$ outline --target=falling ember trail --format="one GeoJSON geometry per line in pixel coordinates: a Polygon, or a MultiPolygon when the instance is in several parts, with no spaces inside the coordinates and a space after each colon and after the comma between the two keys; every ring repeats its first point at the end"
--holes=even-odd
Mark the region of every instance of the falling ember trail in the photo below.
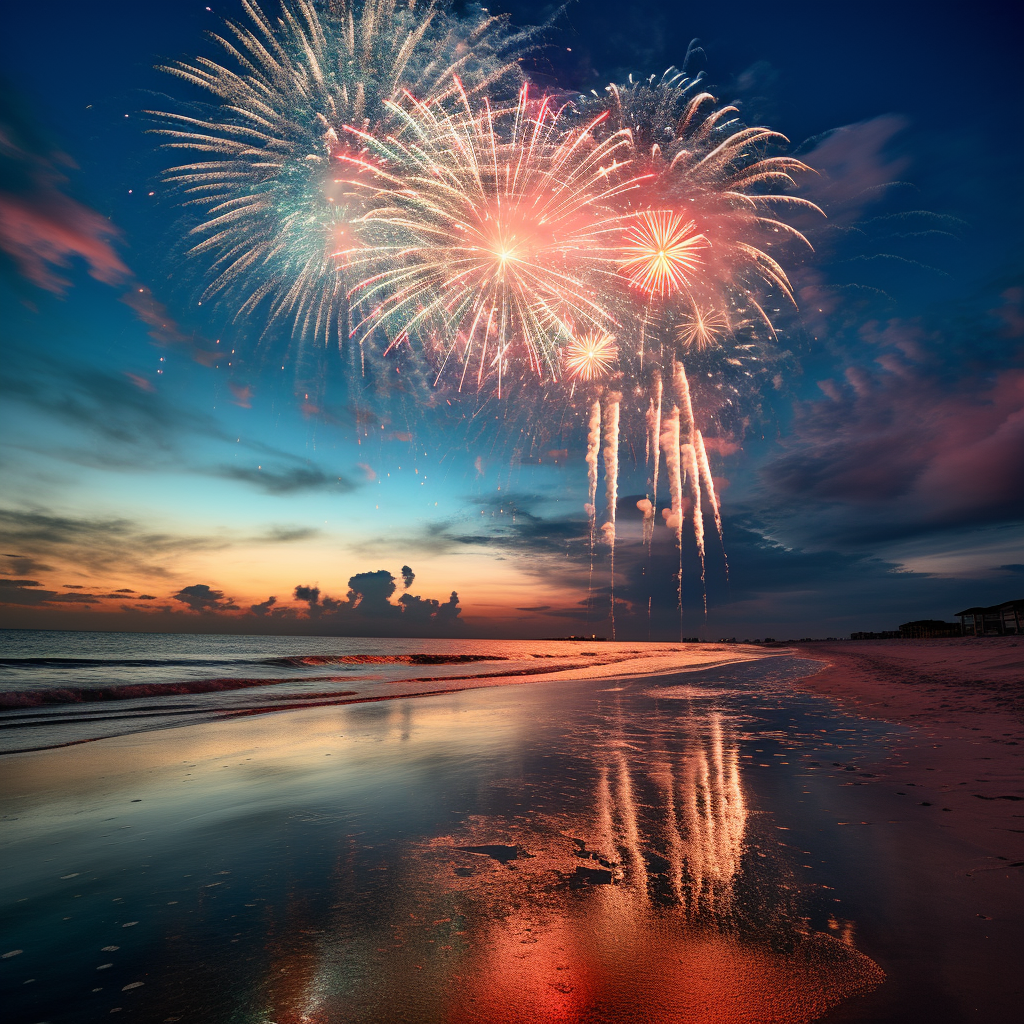
{"type": "Polygon", "coordinates": [[[585,507],[589,518],[590,526],[590,541],[592,549],[595,541],[596,515],[596,500],[598,477],[598,459],[600,444],[601,412],[601,405],[599,400],[594,400],[590,409],[586,460],[588,475],[588,502],[585,507]]]}
{"type": "Polygon", "coordinates": [[[679,553],[679,565],[677,589],[677,596],[680,619],[680,636],[682,636],[682,522],[683,515],[680,446],[680,416],[678,407],[673,406],[671,414],[663,420],[660,441],[664,453],[669,480],[671,507],[669,514],[665,516],[667,523],[675,532],[677,549],[679,553]]]}
{"type": "Polygon", "coordinates": [[[681,445],[681,453],[683,468],[689,484],[690,496],[693,505],[692,512],[695,538],[699,556],[701,569],[701,579],[705,618],[707,611],[707,602],[705,582],[705,550],[704,531],[700,479],[695,451],[693,443],[686,442],[681,445]]]}
{"type": "Polygon", "coordinates": [[[660,462],[659,432],[661,428],[663,386],[660,374],[656,374],[654,381],[654,391],[646,414],[647,436],[647,460],[652,465],[650,481],[651,492],[649,500],[649,507],[644,508],[643,539],[649,550],[652,543],[657,507],[657,492],[660,462]]]}
{"type": "Polygon", "coordinates": [[[695,431],[694,446],[700,473],[701,482],[713,512],[716,532],[723,547],[723,555],[725,562],[726,577],[728,578],[728,562],[724,547],[724,539],[721,514],[721,508],[715,488],[703,437],[700,431],[695,431]]]}
{"type": "Polygon", "coordinates": [[[614,393],[606,406],[604,428],[604,458],[606,485],[606,498],[608,519],[602,528],[604,538],[610,549],[611,583],[611,608],[610,612],[612,639],[615,640],[615,565],[616,515],[617,499],[620,395],[614,393]]]}
{"type": "Polygon", "coordinates": [[[594,551],[596,527],[596,501],[598,477],[598,463],[601,432],[601,403],[596,398],[590,406],[586,460],[588,477],[588,501],[585,507],[589,521],[590,555],[590,577],[588,597],[588,625],[589,623],[589,611],[592,600],[594,551]]]}

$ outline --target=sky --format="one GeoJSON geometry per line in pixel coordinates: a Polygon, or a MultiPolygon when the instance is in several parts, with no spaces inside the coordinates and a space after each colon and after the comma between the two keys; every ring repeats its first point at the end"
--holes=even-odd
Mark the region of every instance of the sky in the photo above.
{"type": "Polygon", "coordinates": [[[816,253],[789,268],[801,310],[780,333],[776,364],[746,395],[742,414],[705,431],[723,512],[723,543],[709,537],[704,585],[694,546],[684,544],[682,616],[672,531],[660,521],[649,552],[640,537],[646,470],[633,442],[622,449],[614,575],[608,550],[588,544],[585,426],[567,410],[514,395],[502,404],[385,373],[371,387],[349,359],[261,333],[201,301],[200,278],[182,246],[182,211],[159,175],[166,163],[143,112],[182,95],[157,63],[211,52],[202,34],[241,14],[241,5],[156,0],[143,6],[119,1],[97,6],[57,1],[7,11],[0,99],[0,474],[0,626],[23,628],[335,634],[547,637],[599,633],[624,639],[835,637],[1021,597],[1024,587],[1024,285],[1018,13],[1010,3],[682,4],[580,0],[561,11],[526,2],[491,6],[519,25],[548,24],[523,66],[539,87],[580,93],[682,64],[694,38],[688,70],[703,70],[707,87],[751,124],[770,124],[817,173],[800,186],[829,216],[810,236],[816,253]]]}

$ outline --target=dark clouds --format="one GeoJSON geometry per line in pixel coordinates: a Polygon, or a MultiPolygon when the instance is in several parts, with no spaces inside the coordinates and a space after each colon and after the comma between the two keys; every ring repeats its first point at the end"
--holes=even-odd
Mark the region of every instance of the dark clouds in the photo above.
{"type": "Polygon", "coordinates": [[[316,536],[317,531],[307,528],[276,527],[262,537],[200,536],[151,531],[133,519],[114,516],[78,517],[51,514],[43,511],[0,508],[0,543],[19,552],[9,564],[46,568],[45,562],[60,561],[96,575],[131,573],[157,578],[171,578],[175,559],[187,554],[225,550],[235,545],[287,543],[316,536]]]}
{"type": "Polygon", "coordinates": [[[0,556],[3,561],[4,568],[0,569],[1,574],[19,576],[54,571],[54,567],[27,555],[6,553],[0,556]]]}
{"type": "Polygon", "coordinates": [[[761,476],[772,494],[801,501],[801,519],[808,520],[808,502],[821,510],[808,524],[812,534],[837,541],[861,544],[948,530],[1014,522],[1024,519],[1024,369],[1024,347],[1018,338],[978,325],[967,338],[955,340],[919,324],[894,321],[884,325],[868,325],[860,331],[863,348],[875,357],[871,363],[848,365],[842,377],[820,381],[821,398],[798,403],[791,433],[784,441],[786,452],[763,467],[761,476]]]}
{"type": "Polygon", "coordinates": [[[231,598],[226,598],[222,591],[215,590],[204,584],[186,586],[173,595],[173,599],[182,602],[193,612],[204,613],[230,611],[239,610],[231,598]]]}
{"type": "Polygon", "coordinates": [[[150,472],[169,469],[235,481],[276,496],[319,490],[349,493],[358,486],[342,474],[330,473],[303,458],[276,447],[229,434],[212,415],[170,400],[139,375],[108,371],[17,350],[9,353],[6,371],[0,382],[0,393],[8,403],[21,403],[72,429],[74,441],[62,449],[49,444],[46,451],[72,463],[123,472],[150,472]],[[247,465],[227,463],[209,467],[198,463],[192,452],[196,438],[229,446],[233,456],[242,453],[247,465]]]}
{"type": "Polygon", "coordinates": [[[286,495],[302,492],[328,490],[338,493],[348,493],[356,489],[356,484],[342,476],[330,476],[318,468],[296,466],[285,468],[271,468],[231,466],[221,466],[210,472],[225,479],[247,483],[271,495],[286,495]]]}
{"type": "MultiPolygon", "coordinates": [[[[432,635],[458,634],[462,631],[461,610],[457,593],[453,591],[445,602],[404,593],[395,604],[391,600],[397,589],[396,578],[389,571],[382,569],[354,574],[348,581],[348,591],[344,600],[325,595],[318,586],[298,585],[294,590],[295,599],[306,604],[309,618],[336,631],[352,631],[351,635],[432,635]]],[[[408,566],[403,566],[403,577],[408,575],[410,585],[415,575],[408,566]]]]}

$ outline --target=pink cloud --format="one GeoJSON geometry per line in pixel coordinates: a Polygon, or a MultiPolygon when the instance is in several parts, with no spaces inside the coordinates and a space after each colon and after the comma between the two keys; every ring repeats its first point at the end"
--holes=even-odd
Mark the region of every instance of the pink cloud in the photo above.
{"type": "Polygon", "coordinates": [[[765,477],[779,489],[790,494],[864,506],[888,504],[893,518],[938,526],[1011,519],[1021,515],[1024,498],[1024,369],[1011,366],[987,372],[965,367],[953,377],[935,357],[942,340],[914,325],[896,321],[883,325],[868,325],[861,334],[865,342],[880,349],[872,365],[848,367],[843,379],[819,382],[823,399],[798,404],[790,452],[769,467],[765,477]]]}
{"type": "Polygon", "coordinates": [[[29,194],[21,195],[0,192],[0,247],[12,260],[20,273],[38,287],[60,294],[69,286],[68,280],[57,272],[57,268],[69,268],[74,257],[86,261],[91,276],[107,284],[115,284],[130,273],[111,245],[111,240],[117,237],[117,230],[103,217],[60,192],[53,183],[44,179],[29,194]]]}

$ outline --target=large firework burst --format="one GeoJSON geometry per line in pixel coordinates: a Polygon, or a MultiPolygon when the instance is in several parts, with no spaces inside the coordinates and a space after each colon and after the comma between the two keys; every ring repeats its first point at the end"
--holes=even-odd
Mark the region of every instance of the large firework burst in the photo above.
{"type": "Polygon", "coordinates": [[[349,333],[348,285],[334,252],[351,244],[361,209],[354,191],[335,182],[338,156],[363,148],[347,127],[379,132],[387,118],[387,103],[404,88],[439,101],[453,91],[456,74],[470,91],[510,84],[515,89],[520,77],[513,55],[526,37],[511,35],[503,21],[480,11],[460,20],[450,15],[442,0],[282,0],[279,16],[272,19],[252,0],[241,0],[248,21],[226,21],[223,34],[210,34],[222,56],[169,63],[162,69],[200,90],[208,98],[194,110],[150,113],[159,118],[166,148],[197,153],[195,160],[169,168],[165,179],[179,190],[185,205],[200,210],[200,220],[191,228],[189,253],[205,262],[206,282],[202,300],[221,299],[239,321],[261,310],[264,323],[289,322],[296,336],[340,343],[349,333]]]}
{"type": "Polygon", "coordinates": [[[775,254],[793,242],[809,247],[806,238],[782,218],[782,210],[818,208],[792,193],[795,173],[811,171],[804,163],[779,151],[788,141],[770,128],[744,126],[735,107],[719,105],[712,94],[700,89],[700,80],[670,69],[662,77],[613,86],[580,102],[586,117],[598,109],[608,113],[608,130],[629,134],[631,163],[643,185],[625,198],[638,217],[620,240],[622,273],[647,296],[645,324],[663,326],[666,341],[679,338],[683,352],[692,344],[706,349],[713,340],[722,342],[745,327],[775,337],[766,298],[794,304],[790,281],[775,254]],[[679,327],[700,323],[696,333],[679,327]]]}
{"type": "Polygon", "coordinates": [[[475,107],[464,92],[457,110],[407,96],[401,104],[391,104],[403,128],[383,141],[365,136],[374,161],[350,160],[363,175],[346,183],[364,191],[372,208],[363,221],[392,242],[341,254],[353,270],[365,274],[353,292],[370,310],[356,331],[384,330],[394,346],[418,336],[441,371],[454,363],[461,386],[473,366],[478,386],[493,373],[500,384],[513,359],[541,378],[560,375],[559,350],[587,332],[610,333],[616,322],[598,276],[607,273],[608,258],[599,251],[602,234],[616,217],[614,202],[636,184],[623,173],[626,133],[612,133],[600,142],[592,134],[605,115],[577,127],[568,126],[548,96],[534,100],[524,85],[515,104],[495,110],[487,100],[475,107]]]}

